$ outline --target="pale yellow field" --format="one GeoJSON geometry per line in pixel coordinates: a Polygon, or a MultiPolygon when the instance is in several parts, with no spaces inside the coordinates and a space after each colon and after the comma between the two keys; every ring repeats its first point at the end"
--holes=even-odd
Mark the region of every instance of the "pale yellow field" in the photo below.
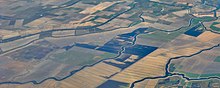
{"type": "Polygon", "coordinates": [[[146,86],[144,87],[147,88],[155,88],[156,85],[158,81],[158,79],[154,79],[156,80],[149,80],[146,86]]]}
{"type": "Polygon", "coordinates": [[[20,20],[16,20],[15,25],[13,26],[17,27],[21,27],[23,25],[23,21],[25,20],[22,19],[20,20]]]}
{"type": "Polygon", "coordinates": [[[217,24],[213,26],[216,26],[214,27],[220,28],[220,24],[217,24]]]}
{"type": "Polygon", "coordinates": [[[99,18],[94,21],[103,23],[107,21],[108,19],[103,18],[99,18]]]}
{"type": "Polygon", "coordinates": [[[133,13],[131,14],[123,14],[118,17],[120,18],[128,18],[133,15],[135,14],[133,13]]]}
{"type": "Polygon", "coordinates": [[[41,32],[41,30],[36,30],[32,29],[34,30],[31,29],[30,30],[20,31],[19,32],[20,35],[24,35],[33,34],[41,32]]]}
{"type": "Polygon", "coordinates": [[[177,17],[171,17],[168,15],[163,15],[165,16],[161,16],[160,19],[163,20],[170,22],[172,22],[172,23],[177,21],[177,17]]]}
{"type": "Polygon", "coordinates": [[[218,37],[220,37],[220,35],[218,34],[213,33],[209,31],[207,31],[203,33],[197,37],[198,40],[203,42],[207,42],[214,39],[218,37]]]}
{"type": "Polygon", "coordinates": [[[105,2],[101,3],[93,7],[89,8],[86,9],[80,12],[82,14],[92,14],[99,10],[103,10],[114,4],[116,2],[105,2]]]}
{"type": "MultiPolygon", "coordinates": [[[[169,56],[164,56],[160,55],[163,53],[166,53],[167,50],[163,49],[159,49],[149,55],[143,58],[139,61],[135,63],[131,66],[124,70],[118,74],[112,77],[111,79],[114,80],[127,83],[131,83],[137,80],[141,79],[145,77],[149,77],[160,76],[164,75],[165,71],[165,65],[167,61],[169,58],[169,56]]],[[[167,52],[168,54],[169,55],[170,53],[171,52],[167,52]]]]}
{"type": "Polygon", "coordinates": [[[12,37],[18,36],[20,34],[16,31],[12,31],[1,29],[0,32],[0,37],[1,35],[2,39],[6,39],[12,37]]]}
{"type": "Polygon", "coordinates": [[[40,18],[31,22],[27,24],[26,25],[26,26],[33,27],[38,27],[40,25],[45,23],[51,19],[49,18],[44,17],[40,18]]]}
{"type": "Polygon", "coordinates": [[[117,18],[113,20],[105,25],[103,25],[97,28],[99,28],[105,30],[111,30],[115,28],[124,27],[126,27],[132,23],[131,21],[124,19],[117,19],[117,18]]]}
{"type": "Polygon", "coordinates": [[[149,20],[153,21],[157,21],[158,19],[159,18],[155,18],[148,16],[142,16],[143,18],[149,20]]]}
{"type": "Polygon", "coordinates": [[[172,13],[174,14],[181,17],[189,13],[189,11],[187,10],[180,10],[182,11],[177,11],[172,13]]]}
{"type": "Polygon", "coordinates": [[[92,26],[97,25],[91,22],[87,22],[85,23],[79,24],[76,26],[92,26]]]}
{"type": "Polygon", "coordinates": [[[181,49],[175,50],[173,52],[182,56],[187,56],[195,53],[201,51],[199,50],[205,49],[211,47],[211,44],[210,46],[198,47],[193,46],[188,48],[181,49]]]}

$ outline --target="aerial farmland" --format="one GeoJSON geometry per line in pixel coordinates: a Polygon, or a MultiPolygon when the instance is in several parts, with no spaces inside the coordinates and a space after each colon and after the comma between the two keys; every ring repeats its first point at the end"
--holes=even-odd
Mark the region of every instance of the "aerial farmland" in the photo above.
{"type": "Polygon", "coordinates": [[[220,88],[220,25],[220,0],[0,0],[0,88],[220,88]]]}

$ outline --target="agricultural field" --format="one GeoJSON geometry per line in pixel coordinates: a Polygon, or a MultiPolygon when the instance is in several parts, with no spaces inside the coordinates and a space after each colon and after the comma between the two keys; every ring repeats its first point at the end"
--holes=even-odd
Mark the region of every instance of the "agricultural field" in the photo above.
{"type": "Polygon", "coordinates": [[[179,76],[172,76],[174,77],[169,77],[161,79],[152,79],[146,80],[142,82],[137,84],[137,87],[134,88],[142,88],[146,87],[153,88],[169,87],[186,88],[217,88],[220,84],[219,85],[219,80],[217,79],[202,80],[200,81],[188,81],[183,78],[182,78],[179,76]]]}
{"type": "Polygon", "coordinates": [[[215,76],[219,76],[218,65],[219,61],[218,50],[220,48],[216,48],[212,50],[211,50],[196,56],[188,58],[182,58],[182,60],[180,59],[175,61],[175,60],[170,64],[172,64],[170,68],[173,72],[177,72],[185,74],[185,75],[190,77],[193,78],[199,78],[215,76]],[[188,65],[189,64],[191,65],[188,65]]]}
{"type": "Polygon", "coordinates": [[[220,86],[220,19],[220,0],[0,0],[0,88],[219,88],[220,86]]]}

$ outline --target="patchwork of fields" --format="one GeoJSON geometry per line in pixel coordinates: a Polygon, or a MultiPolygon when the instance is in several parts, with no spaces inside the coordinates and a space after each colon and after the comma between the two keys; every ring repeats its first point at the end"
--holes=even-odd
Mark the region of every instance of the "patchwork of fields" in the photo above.
{"type": "Polygon", "coordinates": [[[220,88],[220,72],[219,68],[220,64],[220,24],[219,13],[220,15],[219,5],[220,1],[216,0],[45,0],[0,0],[0,88],[220,88]]]}

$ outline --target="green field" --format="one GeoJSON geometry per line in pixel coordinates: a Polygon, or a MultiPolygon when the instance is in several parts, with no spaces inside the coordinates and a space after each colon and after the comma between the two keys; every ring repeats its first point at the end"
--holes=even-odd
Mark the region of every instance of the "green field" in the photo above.
{"type": "Polygon", "coordinates": [[[185,32],[186,31],[188,31],[186,29],[182,29],[174,32],[170,32],[169,35],[167,32],[159,31],[154,32],[156,33],[148,34],[141,34],[137,37],[141,38],[145,38],[148,39],[148,38],[156,40],[154,41],[159,41],[168,42],[174,39],[185,32]]]}
{"type": "Polygon", "coordinates": [[[199,23],[200,22],[207,22],[214,21],[216,19],[214,17],[210,17],[206,16],[208,17],[203,17],[193,18],[192,23],[192,25],[195,25],[199,23]]]}
{"type": "Polygon", "coordinates": [[[179,73],[183,74],[188,77],[191,78],[199,78],[200,76],[200,74],[198,74],[187,72],[179,71],[179,73]]]}
{"type": "Polygon", "coordinates": [[[220,28],[214,26],[214,25],[219,24],[220,24],[219,22],[213,22],[211,26],[210,27],[212,30],[220,32],[220,28]]]}
{"type": "Polygon", "coordinates": [[[220,73],[215,73],[217,74],[201,74],[200,78],[201,77],[220,77],[220,73]]]}
{"type": "Polygon", "coordinates": [[[199,21],[206,22],[214,21],[216,19],[214,17],[206,16],[204,17],[200,17],[194,18],[195,21],[199,21]]]}
{"type": "Polygon", "coordinates": [[[215,58],[214,62],[220,62],[220,56],[219,56],[215,58]]]}
{"type": "Polygon", "coordinates": [[[201,78],[214,77],[220,77],[220,73],[212,74],[200,74],[192,73],[188,72],[178,71],[179,73],[183,74],[189,78],[201,78]]]}

